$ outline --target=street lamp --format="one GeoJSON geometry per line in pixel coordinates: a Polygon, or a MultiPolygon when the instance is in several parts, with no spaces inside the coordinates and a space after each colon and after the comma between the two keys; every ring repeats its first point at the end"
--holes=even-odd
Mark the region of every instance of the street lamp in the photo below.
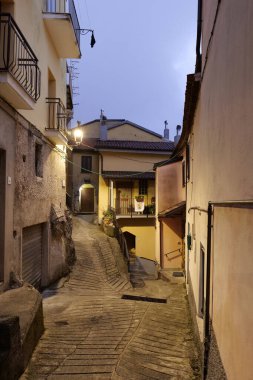
{"type": "Polygon", "coordinates": [[[74,132],[74,138],[77,145],[81,144],[83,137],[83,133],[81,129],[76,129],[74,132]]]}
{"type": "Polygon", "coordinates": [[[90,29],[77,29],[79,30],[81,35],[85,35],[90,32],[91,34],[91,38],[90,43],[92,49],[95,44],[96,42],[94,35],[94,30],[90,29]]]}

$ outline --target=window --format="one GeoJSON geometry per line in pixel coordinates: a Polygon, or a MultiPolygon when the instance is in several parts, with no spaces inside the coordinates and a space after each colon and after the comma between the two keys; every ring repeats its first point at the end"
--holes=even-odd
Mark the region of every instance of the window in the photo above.
{"type": "Polygon", "coordinates": [[[87,172],[91,172],[92,168],[92,156],[82,156],[81,159],[81,171],[82,173],[87,172]]]}
{"type": "Polygon", "coordinates": [[[188,182],[190,179],[190,146],[191,145],[187,144],[186,149],[186,181],[188,182]]]}
{"type": "Polygon", "coordinates": [[[148,185],[148,181],[144,179],[143,179],[139,181],[139,195],[147,195],[148,185]]]}
{"type": "Polygon", "coordinates": [[[185,161],[183,161],[182,164],[182,186],[185,187],[186,185],[186,174],[185,161]]]}
{"type": "Polygon", "coordinates": [[[43,164],[42,149],[42,145],[38,143],[35,143],[35,175],[38,177],[43,177],[43,164]]]}

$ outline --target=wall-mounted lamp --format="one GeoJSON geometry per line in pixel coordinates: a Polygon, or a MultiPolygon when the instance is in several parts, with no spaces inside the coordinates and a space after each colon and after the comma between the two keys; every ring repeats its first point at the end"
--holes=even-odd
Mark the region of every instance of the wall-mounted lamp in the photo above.
{"type": "Polygon", "coordinates": [[[91,34],[91,39],[90,43],[92,49],[95,44],[96,42],[94,35],[94,30],[88,29],[77,29],[79,30],[81,35],[85,35],[90,32],[91,34]]]}
{"type": "Polygon", "coordinates": [[[76,144],[79,144],[77,145],[81,144],[83,138],[83,134],[82,130],[78,129],[77,128],[74,132],[74,137],[76,144]]]}

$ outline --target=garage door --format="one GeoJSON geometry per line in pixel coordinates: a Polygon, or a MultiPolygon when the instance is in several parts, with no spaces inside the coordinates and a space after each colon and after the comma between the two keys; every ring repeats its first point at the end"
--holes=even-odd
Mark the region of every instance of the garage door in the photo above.
{"type": "Polygon", "coordinates": [[[37,224],[23,229],[22,255],[22,275],[23,281],[27,282],[33,285],[34,287],[39,288],[41,283],[42,267],[42,224],[37,224]]]}

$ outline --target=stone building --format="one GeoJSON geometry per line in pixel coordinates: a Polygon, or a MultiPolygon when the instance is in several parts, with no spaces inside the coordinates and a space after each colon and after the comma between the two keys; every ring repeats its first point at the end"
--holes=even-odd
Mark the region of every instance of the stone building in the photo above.
{"type": "Polygon", "coordinates": [[[36,287],[43,287],[61,276],[66,270],[71,248],[71,227],[66,209],[66,171],[65,158],[67,151],[67,124],[71,117],[71,83],[67,79],[66,58],[80,58],[80,28],[73,0],[52,0],[48,1],[36,0],[0,0],[0,156],[0,292],[6,289],[13,283],[21,281],[30,283],[36,287]]]}

